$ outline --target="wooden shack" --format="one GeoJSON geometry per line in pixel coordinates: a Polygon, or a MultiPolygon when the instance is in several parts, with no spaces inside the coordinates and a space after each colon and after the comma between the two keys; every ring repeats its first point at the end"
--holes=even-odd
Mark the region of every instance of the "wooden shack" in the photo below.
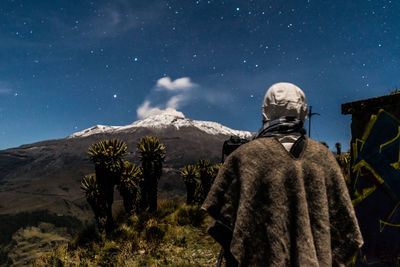
{"type": "Polygon", "coordinates": [[[380,266],[397,266],[400,262],[400,93],[388,95],[342,104],[342,115],[352,114],[351,131],[352,136],[351,143],[351,185],[349,189],[364,240],[364,245],[356,266],[369,266],[376,263],[380,266]]]}
{"type": "Polygon", "coordinates": [[[351,114],[352,116],[351,130],[352,136],[352,142],[357,138],[361,138],[366,126],[370,119],[372,114],[377,114],[381,108],[383,109],[396,117],[400,119],[400,92],[395,94],[388,95],[372,98],[346,103],[341,105],[341,111],[343,115],[351,114]]]}

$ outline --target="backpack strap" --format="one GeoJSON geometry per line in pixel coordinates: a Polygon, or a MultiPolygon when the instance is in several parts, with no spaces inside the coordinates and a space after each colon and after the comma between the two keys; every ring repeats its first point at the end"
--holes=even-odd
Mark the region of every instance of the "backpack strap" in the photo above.
{"type": "Polygon", "coordinates": [[[304,135],[303,135],[299,137],[292,146],[290,150],[290,153],[296,158],[298,158],[303,150],[305,145],[305,141],[306,139],[304,135]]]}

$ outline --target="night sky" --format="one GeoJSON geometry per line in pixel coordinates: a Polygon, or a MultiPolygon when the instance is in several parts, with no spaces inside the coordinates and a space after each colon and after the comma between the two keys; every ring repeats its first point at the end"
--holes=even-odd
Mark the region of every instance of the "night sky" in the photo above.
{"type": "Polygon", "coordinates": [[[367,0],[295,1],[275,1],[133,0],[97,1],[71,0],[9,1],[3,0],[0,5],[0,150],[43,140],[61,138],[98,124],[109,125],[125,125],[148,115],[165,110],[171,113],[183,113],[187,118],[219,122],[231,128],[252,131],[256,131],[261,125],[261,106],[264,95],[269,86],[277,82],[291,82],[303,89],[313,110],[322,115],[313,117],[311,138],[327,142],[333,150],[335,142],[341,142],[345,150],[349,147],[351,115],[341,115],[340,104],[348,102],[388,94],[399,85],[400,55],[400,1],[367,0]]]}

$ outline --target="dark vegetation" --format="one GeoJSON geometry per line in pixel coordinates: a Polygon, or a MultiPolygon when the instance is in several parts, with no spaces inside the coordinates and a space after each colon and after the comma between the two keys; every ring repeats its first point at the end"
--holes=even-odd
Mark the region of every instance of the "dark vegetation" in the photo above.
{"type": "Polygon", "coordinates": [[[68,234],[73,235],[77,233],[82,228],[82,224],[79,220],[74,217],[70,216],[59,216],[46,210],[44,211],[26,212],[22,212],[17,214],[11,215],[10,214],[4,215],[0,215],[0,223],[1,221],[0,230],[0,265],[8,264],[10,260],[7,256],[8,252],[5,248],[12,240],[12,236],[17,230],[21,228],[25,228],[31,226],[37,226],[41,222],[45,222],[50,223],[57,227],[66,227],[68,234]]]}
{"type": "Polygon", "coordinates": [[[338,163],[341,168],[347,186],[349,190],[350,195],[352,199],[354,199],[358,196],[351,194],[355,190],[351,190],[351,182],[350,178],[351,168],[351,161],[350,152],[342,153],[341,148],[341,143],[337,142],[335,145],[336,151],[336,159],[338,163]]]}
{"type": "Polygon", "coordinates": [[[151,212],[157,211],[157,193],[158,181],[161,177],[162,173],[162,164],[165,157],[165,147],[158,138],[147,136],[138,141],[137,147],[142,166],[139,167],[123,158],[127,153],[127,147],[125,143],[117,139],[101,141],[90,146],[89,151],[90,159],[95,165],[95,174],[86,175],[82,180],[81,187],[84,190],[86,198],[94,213],[96,222],[100,232],[104,230],[108,235],[114,230],[114,224],[112,214],[112,206],[114,198],[114,188],[117,187],[123,200],[125,211],[128,215],[148,210],[151,212]]]}
{"type": "Polygon", "coordinates": [[[123,209],[114,217],[114,229],[108,234],[99,232],[95,225],[90,225],[78,234],[66,245],[60,246],[49,253],[40,257],[34,262],[32,266],[215,266],[219,249],[218,245],[206,232],[206,227],[209,219],[204,211],[197,205],[188,205],[175,200],[159,200],[157,210],[152,212],[148,210],[128,216],[123,209]]]}
{"type": "Polygon", "coordinates": [[[219,164],[212,165],[210,161],[205,159],[200,159],[196,165],[189,164],[185,166],[181,169],[181,176],[186,186],[187,192],[186,204],[190,205],[195,204],[201,205],[204,201],[210,189],[213,182],[216,177],[221,166],[220,162],[219,164]]]}
{"type": "MultiPolygon", "coordinates": [[[[208,193],[221,165],[217,164],[213,165],[209,160],[203,159],[199,160],[196,165],[190,163],[181,169],[181,176],[187,188],[187,197],[186,205],[176,200],[169,200],[157,201],[157,193],[158,181],[162,174],[162,164],[165,158],[165,147],[158,138],[147,136],[140,140],[137,146],[138,156],[141,162],[141,167],[124,159],[127,152],[127,147],[125,143],[116,139],[97,142],[89,147],[89,156],[95,167],[95,173],[87,175],[82,179],[81,186],[88,202],[93,211],[96,223],[87,227],[81,232],[64,248],[58,248],[48,255],[37,260],[35,264],[40,265],[72,265],[76,264],[113,265],[117,262],[124,266],[128,254],[132,264],[141,263],[160,265],[158,259],[163,258],[163,265],[169,262],[175,264],[180,261],[185,265],[193,260],[194,251],[183,251],[179,248],[192,246],[198,250],[207,251],[208,257],[204,257],[203,266],[208,261],[215,263],[218,246],[206,233],[206,214],[200,207],[208,193]],[[112,214],[113,194],[116,186],[123,200],[123,207],[116,216],[112,214]],[[182,251],[180,259],[171,259],[172,255],[164,254],[169,249],[182,251]]],[[[202,260],[191,262],[198,264],[202,260]]]]}
{"type": "MultiPolygon", "coordinates": [[[[129,216],[135,214],[139,214],[146,211],[153,212],[157,211],[157,201],[158,181],[161,177],[162,173],[162,164],[166,156],[165,147],[158,138],[147,136],[138,141],[137,148],[141,166],[137,166],[123,158],[127,153],[127,147],[125,143],[116,139],[101,141],[90,146],[89,151],[90,159],[95,165],[95,174],[86,175],[82,180],[81,187],[84,190],[86,198],[94,213],[97,225],[100,232],[104,231],[109,235],[114,229],[114,223],[112,215],[112,210],[114,187],[117,187],[122,198],[125,212],[129,216]]],[[[205,159],[200,159],[196,165],[189,164],[181,170],[181,175],[187,189],[187,199],[186,204],[191,205],[195,204],[201,205],[205,199],[217,174],[221,164],[212,165],[210,161],[205,159]]]]}
{"type": "MultiPolygon", "coordinates": [[[[212,164],[208,159],[201,159],[195,164],[188,164],[181,169],[180,174],[187,190],[186,204],[176,200],[157,200],[158,181],[162,174],[162,164],[165,158],[165,147],[157,138],[146,136],[137,144],[138,156],[141,162],[141,167],[124,159],[127,154],[127,147],[125,143],[118,140],[106,140],[93,144],[89,149],[90,160],[95,164],[95,173],[85,176],[82,180],[81,187],[94,214],[96,224],[88,225],[81,231],[66,245],[61,245],[34,261],[33,266],[190,266],[212,266],[216,264],[219,246],[206,232],[206,227],[210,218],[200,208],[222,164],[212,164]],[[112,210],[114,188],[117,188],[123,200],[123,205],[117,213],[113,215],[112,210]]],[[[342,153],[340,143],[336,143],[336,158],[344,173],[346,180],[349,184],[350,164],[350,158],[348,153],[342,153]]],[[[68,226],[73,223],[80,225],[78,220],[69,222],[65,215],[56,217],[64,222],[47,219],[55,225],[68,226]]],[[[10,260],[5,254],[0,253],[4,263],[10,260]]]]}
{"type": "Polygon", "coordinates": [[[137,147],[139,154],[139,159],[141,160],[142,178],[143,179],[139,179],[140,201],[140,211],[144,211],[147,207],[150,211],[157,211],[157,199],[158,181],[161,177],[162,173],[162,164],[165,158],[165,147],[160,140],[154,137],[150,136],[146,136],[139,141],[137,147]]]}

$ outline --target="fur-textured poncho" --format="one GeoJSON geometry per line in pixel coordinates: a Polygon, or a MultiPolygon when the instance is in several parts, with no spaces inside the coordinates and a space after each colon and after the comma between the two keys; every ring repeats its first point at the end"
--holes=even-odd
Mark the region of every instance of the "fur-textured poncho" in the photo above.
{"type": "Polygon", "coordinates": [[[215,219],[208,232],[220,243],[229,247],[232,254],[241,266],[340,266],[351,259],[363,242],[354,211],[342,173],[332,153],[322,144],[307,138],[304,148],[299,158],[295,158],[274,138],[259,138],[241,146],[229,156],[223,165],[202,207],[215,219]]]}

